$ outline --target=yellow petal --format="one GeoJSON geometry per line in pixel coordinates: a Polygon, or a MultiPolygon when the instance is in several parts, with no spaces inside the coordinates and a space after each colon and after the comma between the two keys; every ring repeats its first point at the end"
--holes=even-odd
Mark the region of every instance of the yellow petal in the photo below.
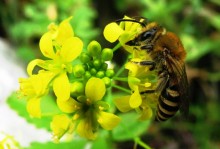
{"type": "Polygon", "coordinates": [[[107,130],[111,130],[119,124],[120,120],[121,119],[117,116],[111,113],[104,112],[100,112],[100,114],[98,118],[98,122],[103,128],[107,130]]]}
{"type": "MultiPolygon", "coordinates": [[[[142,27],[139,23],[129,21],[124,22],[125,24],[125,31],[128,32],[132,32],[137,33],[137,31],[138,31],[143,28],[142,27]]],[[[127,16],[126,16],[122,19],[127,19],[134,20],[136,19],[131,18],[127,16]]]]}
{"type": "Polygon", "coordinates": [[[148,106],[149,107],[144,107],[143,111],[142,112],[140,118],[139,116],[139,120],[147,120],[151,118],[153,114],[152,109],[148,106]]]}
{"type": "Polygon", "coordinates": [[[60,55],[65,62],[70,62],[79,56],[82,51],[83,45],[83,43],[79,38],[75,37],[71,37],[64,41],[63,45],[60,52],[60,55]]]}
{"type": "Polygon", "coordinates": [[[125,31],[128,31],[132,34],[130,35],[134,34],[132,35],[137,34],[139,33],[139,32],[143,27],[138,23],[134,22],[130,22],[129,25],[128,23],[125,29],[125,31]]]}
{"type": "Polygon", "coordinates": [[[137,33],[135,33],[127,31],[126,33],[126,31],[119,37],[119,41],[121,44],[125,49],[126,50],[131,53],[134,51],[134,47],[132,46],[130,46],[126,45],[127,42],[134,39],[137,33]]]}
{"type": "Polygon", "coordinates": [[[67,115],[63,114],[59,115],[55,115],[53,118],[52,123],[51,121],[50,126],[53,132],[54,138],[56,142],[59,141],[59,140],[65,133],[69,127],[71,121],[68,117],[67,115]]]}
{"type": "Polygon", "coordinates": [[[88,98],[92,101],[94,102],[98,100],[101,100],[103,97],[106,91],[105,85],[102,79],[97,78],[93,77],[89,79],[86,85],[85,92],[85,93],[87,97],[88,98]]]}
{"type": "Polygon", "coordinates": [[[39,43],[40,49],[42,53],[44,56],[49,58],[54,59],[56,55],[55,54],[53,48],[52,40],[52,36],[51,33],[48,32],[44,34],[41,38],[39,43]]]}
{"type": "Polygon", "coordinates": [[[45,62],[44,60],[38,59],[34,59],[36,60],[32,60],[28,65],[27,68],[27,72],[29,76],[31,76],[34,68],[36,67],[34,66],[38,66],[36,65],[41,64],[45,62]]]}
{"type": "Polygon", "coordinates": [[[66,113],[71,113],[77,110],[78,109],[82,108],[80,107],[81,105],[72,98],[69,98],[69,99],[65,101],[58,99],[57,100],[57,104],[60,110],[66,113]]]}
{"type": "Polygon", "coordinates": [[[128,82],[129,86],[131,89],[132,90],[133,90],[137,89],[138,86],[141,82],[141,80],[137,78],[136,77],[128,76],[128,82]]]}
{"type": "Polygon", "coordinates": [[[131,110],[132,108],[130,106],[129,101],[131,96],[124,96],[116,99],[114,99],[114,102],[117,108],[122,112],[127,112],[131,110]]]}
{"type": "MultiPolygon", "coordinates": [[[[128,21],[124,22],[125,24],[125,31],[129,31],[132,25],[133,23],[134,25],[134,22],[128,21]]],[[[134,19],[127,16],[123,16],[125,17],[122,19],[134,20],[134,19]]]]}
{"type": "Polygon", "coordinates": [[[72,18],[73,17],[70,17],[61,22],[58,28],[58,33],[56,39],[55,39],[58,44],[63,45],[63,42],[67,39],[74,36],[73,30],[72,27],[69,22],[72,18]]]}
{"type": "Polygon", "coordinates": [[[130,107],[135,108],[139,107],[141,104],[142,103],[142,99],[138,89],[136,89],[133,94],[132,94],[129,102],[130,106],[130,107]]]}
{"type": "Polygon", "coordinates": [[[55,94],[58,99],[65,101],[69,99],[70,95],[70,84],[67,76],[66,73],[63,73],[61,74],[54,79],[53,85],[53,89],[55,94]]]}
{"type": "MultiPolygon", "coordinates": [[[[138,66],[137,64],[131,62],[127,62],[129,63],[126,63],[125,68],[129,70],[130,73],[135,74],[132,76],[136,76],[136,72],[137,72],[139,67],[138,66]]],[[[132,61],[139,62],[134,60],[136,59],[132,59],[132,61]]]]}
{"type": "Polygon", "coordinates": [[[93,140],[96,138],[96,134],[93,132],[93,128],[92,127],[91,122],[90,122],[86,120],[82,119],[79,123],[77,127],[77,133],[82,137],[84,137],[88,139],[93,140]]]}
{"type": "Polygon", "coordinates": [[[130,53],[133,53],[134,51],[134,47],[123,44],[127,42],[127,40],[122,41],[124,40],[121,38],[120,37],[119,42],[122,43],[123,48],[130,53]]]}
{"type": "Polygon", "coordinates": [[[121,29],[117,23],[111,23],[109,24],[105,27],[105,28],[103,33],[105,38],[107,38],[105,39],[112,43],[115,42],[124,31],[121,29]]]}
{"type": "Polygon", "coordinates": [[[32,79],[30,80],[33,88],[37,96],[38,95],[44,95],[46,92],[48,88],[48,86],[51,80],[53,79],[54,75],[52,72],[45,71],[41,71],[40,73],[36,75],[32,75],[30,78],[32,79]]]}
{"type": "Polygon", "coordinates": [[[30,116],[38,118],[41,118],[41,114],[40,101],[42,99],[38,98],[33,98],[35,99],[29,99],[27,103],[27,110],[30,115],[30,116]]]}
{"type": "Polygon", "coordinates": [[[58,26],[53,22],[49,24],[48,27],[48,31],[51,33],[53,41],[55,38],[56,38],[58,30],[58,26]]]}

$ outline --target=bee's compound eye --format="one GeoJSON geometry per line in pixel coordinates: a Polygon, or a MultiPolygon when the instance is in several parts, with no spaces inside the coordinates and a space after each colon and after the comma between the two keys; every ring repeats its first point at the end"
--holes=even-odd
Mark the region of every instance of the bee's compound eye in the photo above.
{"type": "Polygon", "coordinates": [[[140,36],[140,40],[143,41],[147,40],[147,39],[151,38],[155,35],[156,31],[156,29],[150,29],[150,30],[143,32],[140,36]]]}
{"type": "Polygon", "coordinates": [[[141,37],[141,41],[143,41],[151,37],[152,35],[152,33],[148,32],[146,32],[142,34],[141,37]]]}
{"type": "Polygon", "coordinates": [[[127,42],[126,45],[131,46],[137,46],[137,42],[135,40],[131,40],[127,42]]]}

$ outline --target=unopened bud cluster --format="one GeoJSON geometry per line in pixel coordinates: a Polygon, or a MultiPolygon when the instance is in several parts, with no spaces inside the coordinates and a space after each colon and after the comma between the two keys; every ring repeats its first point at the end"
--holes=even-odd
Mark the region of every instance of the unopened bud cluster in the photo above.
{"type": "Polygon", "coordinates": [[[81,53],[80,57],[80,61],[83,63],[75,65],[73,69],[73,73],[76,78],[82,78],[82,77],[86,80],[87,80],[92,77],[94,77],[101,78],[105,83],[106,87],[109,87],[111,84],[111,79],[114,75],[114,71],[113,69],[109,69],[108,66],[107,61],[110,61],[113,57],[113,52],[111,49],[107,48],[102,49],[101,45],[96,41],[93,41],[89,43],[89,44],[86,51],[81,53]]]}

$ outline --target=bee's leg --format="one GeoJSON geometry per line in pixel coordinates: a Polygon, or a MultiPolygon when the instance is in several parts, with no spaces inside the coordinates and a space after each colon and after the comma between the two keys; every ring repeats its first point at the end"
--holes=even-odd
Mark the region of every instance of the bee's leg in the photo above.
{"type": "Polygon", "coordinates": [[[150,69],[149,70],[151,71],[155,69],[156,65],[157,64],[153,61],[141,61],[140,63],[139,61],[140,65],[151,65],[150,69]]]}
{"type": "Polygon", "coordinates": [[[151,44],[143,46],[140,47],[141,50],[144,50],[148,53],[152,51],[153,49],[153,45],[151,44]]]}
{"type": "Polygon", "coordinates": [[[155,69],[156,63],[153,61],[142,61],[138,62],[132,61],[130,62],[140,65],[150,65],[151,67],[149,70],[151,71],[155,69]]]}

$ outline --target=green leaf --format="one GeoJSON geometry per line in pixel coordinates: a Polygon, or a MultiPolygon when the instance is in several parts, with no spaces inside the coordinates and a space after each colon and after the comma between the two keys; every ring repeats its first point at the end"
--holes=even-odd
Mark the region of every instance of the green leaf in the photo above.
{"type": "Polygon", "coordinates": [[[92,144],[92,145],[91,149],[112,149],[112,147],[108,146],[112,143],[111,142],[107,142],[107,139],[105,135],[104,137],[100,137],[95,140],[92,144]]]}
{"type": "Polygon", "coordinates": [[[57,144],[52,142],[42,143],[35,142],[30,145],[29,147],[23,149],[81,149],[85,148],[86,144],[87,146],[87,141],[85,140],[74,140],[70,142],[62,142],[57,144]]]}
{"type": "Polygon", "coordinates": [[[113,139],[119,141],[129,140],[134,139],[134,138],[139,136],[145,132],[147,132],[147,130],[150,125],[150,121],[138,121],[138,114],[131,112],[133,113],[124,113],[120,115],[121,121],[118,127],[116,127],[113,131],[113,139]]]}
{"type": "Polygon", "coordinates": [[[41,105],[42,115],[45,116],[50,116],[52,115],[61,113],[61,112],[58,107],[56,103],[56,99],[52,96],[48,95],[44,97],[43,97],[41,101],[41,105]]]}
{"type": "MultiPolygon", "coordinates": [[[[11,108],[12,109],[16,111],[21,117],[25,118],[27,122],[34,124],[37,128],[43,128],[49,130],[50,130],[50,123],[52,119],[52,117],[43,117],[40,119],[35,118],[31,118],[26,110],[26,100],[18,98],[16,93],[14,93],[8,98],[7,103],[11,108]]],[[[51,112],[55,113],[59,112],[59,111],[55,105],[53,104],[55,104],[53,100],[50,99],[53,97],[47,96],[42,99],[41,107],[43,114],[47,114],[47,115],[51,114],[51,112]]]]}

